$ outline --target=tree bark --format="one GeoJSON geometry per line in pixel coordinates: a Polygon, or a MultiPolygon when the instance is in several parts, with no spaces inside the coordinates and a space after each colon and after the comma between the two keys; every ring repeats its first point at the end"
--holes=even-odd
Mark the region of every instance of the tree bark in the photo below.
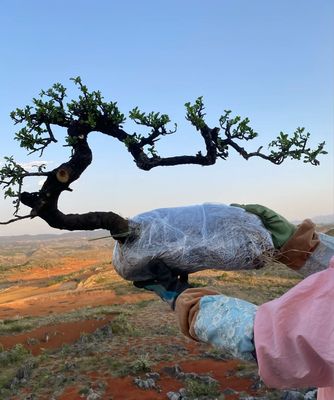
{"type": "Polygon", "coordinates": [[[61,193],[66,190],[71,190],[69,187],[71,183],[78,179],[84,171],[90,164],[92,160],[92,153],[87,142],[87,134],[77,134],[75,135],[77,142],[73,147],[74,151],[69,161],[61,165],[48,173],[48,176],[40,191],[33,193],[23,192],[19,200],[25,205],[31,208],[31,216],[34,217],[38,216],[47,222],[50,226],[58,229],[75,230],[84,230],[107,229],[116,240],[123,241],[126,236],[129,235],[129,227],[128,220],[123,218],[117,214],[112,212],[92,212],[81,214],[65,214],[58,210],[58,200],[61,193]]]}

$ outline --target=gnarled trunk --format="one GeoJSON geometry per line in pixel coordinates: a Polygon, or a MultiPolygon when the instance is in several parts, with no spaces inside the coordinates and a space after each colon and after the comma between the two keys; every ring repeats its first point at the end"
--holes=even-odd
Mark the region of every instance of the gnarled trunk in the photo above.
{"type": "Polygon", "coordinates": [[[84,230],[107,229],[115,239],[122,241],[129,233],[129,229],[128,220],[112,212],[92,212],[81,214],[65,214],[58,210],[58,200],[61,193],[66,190],[70,190],[69,185],[80,177],[83,172],[90,164],[92,160],[92,153],[87,142],[87,133],[76,132],[75,139],[77,142],[73,147],[74,151],[69,161],[49,172],[47,178],[40,191],[34,193],[22,192],[20,199],[23,204],[31,208],[31,217],[38,216],[47,222],[50,226],[58,229],[75,230],[84,230]]]}

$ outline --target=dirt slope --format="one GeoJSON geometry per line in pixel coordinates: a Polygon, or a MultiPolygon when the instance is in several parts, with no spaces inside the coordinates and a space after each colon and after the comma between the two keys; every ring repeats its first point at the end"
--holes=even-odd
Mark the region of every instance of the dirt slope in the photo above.
{"type": "MultiPolygon", "coordinates": [[[[111,265],[112,244],[110,240],[89,242],[84,238],[76,237],[69,242],[67,238],[42,242],[22,240],[14,245],[7,242],[0,246],[0,344],[2,351],[0,355],[0,399],[33,400],[101,399],[116,400],[167,399],[167,393],[175,391],[175,400],[180,389],[187,390],[188,398],[202,398],[218,398],[228,400],[238,399],[248,395],[278,398],[279,394],[266,388],[259,382],[255,365],[225,359],[224,355],[209,346],[191,341],[179,333],[174,315],[165,304],[149,293],[137,289],[117,276],[111,265]]],[[[277,297],[298,281],[298,277],[277,266],[273,266],[259,272],[231,273],[215,271],[194,274],[191,278],[194,284],[215,286],[226,294],[237,296],[258,303],[277,297]]]]}

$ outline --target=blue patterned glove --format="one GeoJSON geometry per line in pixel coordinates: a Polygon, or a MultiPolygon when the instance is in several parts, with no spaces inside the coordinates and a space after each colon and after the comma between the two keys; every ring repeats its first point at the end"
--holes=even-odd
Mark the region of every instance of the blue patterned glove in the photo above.
{"type": "Polygon", "coordinates": [[[195,333],[199,340],[213,345],[221,349],[234,358],[252,361],[256,359],[254,341],[254,320],[257,309],[256,305],[243,300],[222,295],[209,295],[201,298],[199,311],[194,326],[195,333]]]}

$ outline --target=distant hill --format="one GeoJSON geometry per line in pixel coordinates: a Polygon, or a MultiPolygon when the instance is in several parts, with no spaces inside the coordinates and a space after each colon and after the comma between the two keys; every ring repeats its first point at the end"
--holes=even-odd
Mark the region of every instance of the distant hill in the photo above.
{"type": "Polygon", "coordinates": [[[28,235],[6,236],[0,236],[0,243],[7,243],[27,241],[49,241],[63,239],[69,239],[73,238],[78,239],[82,238],[83,239],[95,239],[106,236],[110,236],[109,231],[105,230],[96,230],[94,231],[84,231],[68,232],[57,234],[46,234],[28,235]]]}
{"type": "Polygon", "coordinates": [[[330,215],[326,215],[316,216],[312,218],[311,219],[317,224],[334,224],[334,214],[328,214],[330,215]]]}
{"type": "MultiPolygon", "coordinates": [[[[334,225],[334,214],[330,214],[326,215],[322,215],[318,216],[310,217],[311,220],[318,225],[334,225]]],[[[297,225],[301,223],[303,221],[301,220],[293,220],[292,223],[297,225]]]]}

